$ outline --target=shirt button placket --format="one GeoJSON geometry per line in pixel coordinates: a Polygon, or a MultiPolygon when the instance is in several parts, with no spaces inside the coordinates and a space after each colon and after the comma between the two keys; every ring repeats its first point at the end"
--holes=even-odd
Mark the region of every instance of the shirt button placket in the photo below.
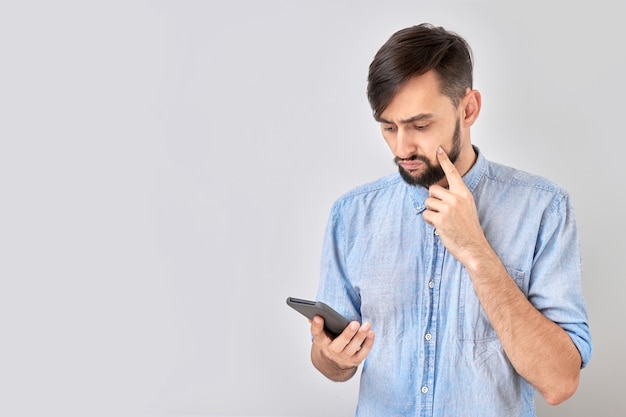
{"type": "Polygon", "coordinates": [[[439,232],[433,228],[433,246],[434,254],[431,279],[427,281],[428,290],[427,290],[430,300],[430,313],[426,327],[426,331],[423,335],[425,342],[424,346],[425,352],[425,372],[420,391],[424,396],[423,403],[427,408],[432,407],[433,398],[430,389],[434,384],[434,376],[435,372],[434,365],[434,359],[436,347],[434,331],[436,332],[436,321],[438,305],[438,292],[436,288],[441,277],[441,271],[444,259],[444,255],[445,249],[442,244],[440,239],[439,232]]]}

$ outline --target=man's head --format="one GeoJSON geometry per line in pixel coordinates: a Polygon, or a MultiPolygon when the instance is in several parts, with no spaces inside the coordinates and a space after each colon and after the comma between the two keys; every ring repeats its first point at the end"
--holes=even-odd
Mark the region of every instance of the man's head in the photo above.
{"type": "Polygon", "coordinates": [[[467,42],[454,33],[426,24],[397,31],[379,50],[370,66],[367,93],[376,120],[380,122],[383,135],[393,153],[401,174],[407,183],[427,187],[433,184],[445,182],[444,174],[436,158],[436,149],[441,145],[455,164],[459,158],[458,169],[463,175],[473,164],[475,155],[469,141],[469,130],[479,113],[481,101],[479,92],[472,89],[472,54],[467,42]]]}
{"type": "Polygon", "coordinates": [[[458,35],[443,28],[424,23],[419,25],[403,29],[393,34],[385,44],[378,51],[369,67],[367,94],[374,116],[377,120],[402,85],[410,79],[433,70],[438,75],[441,91],[445,95],[457,106],[465,95],[467,89],[472,89],[473,79],[473,62],[471,49],[465,40],[458,35]]]}

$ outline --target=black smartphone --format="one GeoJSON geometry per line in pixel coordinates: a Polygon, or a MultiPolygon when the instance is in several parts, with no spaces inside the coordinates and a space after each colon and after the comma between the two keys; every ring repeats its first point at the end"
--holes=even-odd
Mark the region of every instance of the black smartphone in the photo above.
{"type": "Polygon", "coordinates": [[[318,315],[324,318],[324,324],[325,328],[331,335],[336,336],[340,334],[348,325],[350,321],[325,303],[318,301],[314,301],[290,297],[288,297],[286,301],[288,305],[296,310],[311,320],[317,315],[318,315]]]}

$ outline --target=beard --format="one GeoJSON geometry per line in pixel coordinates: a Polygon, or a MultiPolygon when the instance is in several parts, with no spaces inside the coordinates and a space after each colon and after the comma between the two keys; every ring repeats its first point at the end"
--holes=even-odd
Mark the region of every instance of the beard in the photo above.
{"type": "MultiPolygon", "coordinates": [[[[440,181],[445,177],[445,173],[439,164],[434,165],[424,156],[415,154],[407,158],[401,158],[395,157],[394,162],[398,167],[401,176],[405,182],[412,186],[421,186],[427,188],[440,181]],[[424,164],[424,170],[420,175],[415,176],[398,164],[401,161],[406,161],[409,160],[421,160],[424,164]]],[[[460,133],[460,121],[457,117],[457,121],[452,139],[452,147],[449,152],[448,156],[451,162],[455,163],[459,156],[461,148],[460,133]]]]}

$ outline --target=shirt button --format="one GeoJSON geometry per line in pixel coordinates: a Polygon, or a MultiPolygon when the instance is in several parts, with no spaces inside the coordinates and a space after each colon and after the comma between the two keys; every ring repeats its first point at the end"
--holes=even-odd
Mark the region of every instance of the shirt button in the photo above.
{"type": "Polygon", "coordinates": [[[429,333],[428,332],[425,336],[425,338],[428,342],[429,341],[432,339],[432,335],[429,333]]]}
{"type": "Polygon", "coordinates": [[[434,289],[434,280],[433,282],[432,280],[428,282],[428,287],[432,289],[433,287],[434,289]]]}
{"type": "Polygon", "coordinates": [[[434,234],[437,236],[439,236],[439,232],[435,229],[434,234]]]}
{"type": "Polygon", "coordinates": [[[421,392],[425,394],[428,392],[428,387],[425,386],[421,388],[421,392]]]}

